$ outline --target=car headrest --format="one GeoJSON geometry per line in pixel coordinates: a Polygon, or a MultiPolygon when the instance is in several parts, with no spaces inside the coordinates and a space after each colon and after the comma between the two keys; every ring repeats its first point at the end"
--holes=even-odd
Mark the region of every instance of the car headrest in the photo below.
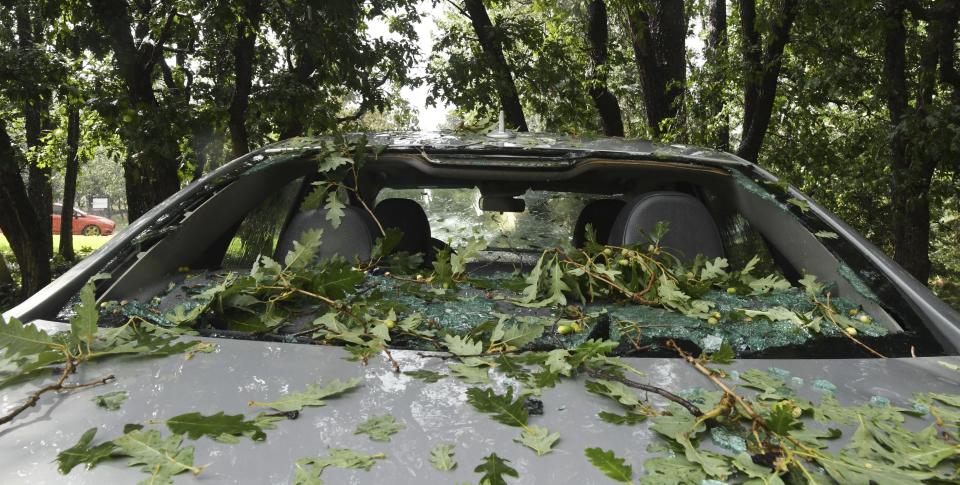
{"type": "Polygon", "coordinates": [[[575,224],[573,236],[573,243],[574,247],[583,247],[586,241],[586,225],[590,224],[593,228],[596,234],[597,242],[601,244],[608,244],[610,233],[613,226],[619,213],[626,203],[617,199],[601,199],[590,202],[582,209],[575,224]]]}
{"type": "Polygon", "coordinates": [[[419,253],[428,254],[431,249],[431,228],[426,214],[423,208],[414,200],[398,198],[393,198],[384,200],[377,204],[374,210],[374,214],[384,229],[393,228],[401,231],[403,235],[399,244],[393,250],[397,252],[405,251],[411,254],[419,253]]]}
{"type": "Polygon", "coordinates": [[[365,211],[352,206],[348,206],[343,209],[344,214],[338,227],[334,228],[327,219],[327,210],[321,208],[297,213],[290,221],[278,240],[274,258],[281,262],[285,256],[293,247],[294,241],[298,240],[303,232],[310,229],[323,229],[321,244],[317,253],[319,259],[327,258],[338,255],[352,261],[358,257],[361,261],[370,259],[373,242],[375,238],[368,222],[369,216],[365,211]]]}
{"type": "Polygon", "coordinates": [[[669,191],[658,191],[643,194],[629,201],[619,213],[610,234],[610,245],[626,245],[647,242],[658,222],[663,221],[669,224],[667,232],[660,245],[683,261],[692,261],[699,253],[709,258],[724,257],[724,251],[721,236],[715,221],[707,209],[697,198],[685,193],[669,191]]]}

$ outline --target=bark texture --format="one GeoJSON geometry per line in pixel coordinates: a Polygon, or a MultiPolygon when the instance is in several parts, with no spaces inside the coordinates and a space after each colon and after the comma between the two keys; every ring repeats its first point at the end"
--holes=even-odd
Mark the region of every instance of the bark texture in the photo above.
{"type": "Polygon", "coordinates": [[[256,42],[263,13],[263,4],[258,0],[249,0],[242,3],[241,8],[241,17],[236,24],[236,38],[233,50],[234,58],[234,90],[229,109],[229,128],[234,159],[249,152],[249,139],[246,127],[246,116],[252,87],[253,69],[256,51],[256,42]]]}
{"type": "Polygon", "coordinates": [[[638,3],[630,2],[626,9],[630,37],[633,48],[635,60],[639,70],[648,126],[655,137],[661,134],[661,123],[678,116],[682,108],[686,79],[685,43],[687,27],[687,21],[682,0],[655,0],[648,2],[638,3]]]}
{"type": "Polygon", "coordinates": [[[719,150],[730,151],[729,134],[729,117],[724,114],[723,87],[725,77],[724,72],[727,66],[727,51],[728,45],[726,0],[712,0],[710,4],[709,17],[709,30],[705,55],[711,83],[710,90],[705,100],[708,118],[712,120],[717,126],[712,130],[711,137],[719,150]]]}
{"type": "Polygon", "coordinates": [[[36,242],[43,241],[44,234],[42,230],[41,221],[29,199],[25,185],[21,177],[18,160],[18,154],[8,134],[5,121],[0,117],[0,205],[3,209],[0,213],[0,228],[8,241],[21,270],[21,295],[25,298],[49,283],[51,276],[49,258],[51,247],[36,242]]]}
{"type": "Polygon", "coordinates": [[[789,40],[789,34],[799,6],[797,0],[781,0],[774,10],[770,30],[765,41],[757,30],[756,0],[739,0],[744,64],[744,105],[743,134],[736,155],[756,163],[770,121],[774,104],[784,49],[789,40]]]}
{"type": "Polygon", "coordinates": [[[511,70],[503,51],[503,42],[501,36],[489,17],[487,10],[482,0],[464,0],[465,7],[495,81],[506,123],[519,131],[529,131],[511,70]]]}
{"type": "Polygon", "coordinates": [[[624,131],[621,108],[615,95],[608,89],[607,82],[608,42],[608,17],[606,5],[604,0],[592,0],[587,8],[587,33],[589,65],[587,74],[588,82],[588,91],[599,114],[602,130],[605,135],[623,137],[624,131]]]}
{"type": "Polygon", "coordinates": [[[60,237],[58,251],[63,258],[72,262],[75,258],[72,235],[73,223],[73,215],[75,206],[76,190],[79,166],[80,113],[77,106],[72,105],[68,107],[67,136],[66,142],[67,150],[60,228],[60,237]]]}
{"type": "Polygon", "coordinates": [[[885,85],[884,90],[891,123],[890,149],[891,153],[891,197],[893,220],[894,259],[917,279],[926,285],[931,269],[929,256],[930,236],[930,185],[939,160],[915,145],[919,142],[911,135],[907,125],[913,120],[921,120],[929,114],[937,84],[938,63],[941,82],[952,87],[954,100],[958,97],[958,86],[953,65],[954,43],[959,9],[956,1],[943,0],[924,10],[916,4],[902,0],[887,0],[884,4],[884,41],[883,64],[885,85]],[[907,32],[904,22],[908,7],[915,17],[926,20],[929,27],[921,55],[915,83],[908,83],[907,50],[907,32]]]}

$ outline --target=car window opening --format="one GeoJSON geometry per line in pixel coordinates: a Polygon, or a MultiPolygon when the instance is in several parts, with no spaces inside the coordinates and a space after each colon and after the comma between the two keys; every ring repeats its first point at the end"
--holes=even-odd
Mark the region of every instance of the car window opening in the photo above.
{"type": "Polygon", "coordinates": [[[811,280],[795,254],[785,254],[769,229],[795,230],[796,221],[769,223],[763,232],[751,222],[729,176],[666,170],[608,175],[600,171],[568,179],[483,179],[479,173],[433,176],[413,167],[384,163],[360,173],[364,191],[332,187],[311,203],[316,179],[298,177],[270,191],[203,251],[149,291],[106,303],[103,314],[117,324],[134,315],[164,327],[186,322],[202,334],[253,339],[330,343],[354,348],[367,340],[352,326],[362,318],[409,331],[390,332],[389,347],[447,351],[442,339],[449,333],[497,350],[569,348],[590,339],[617,340],[622,355],[672,355],[663,345],[671,338],[692,351],[714,352],[728,344],[740,357],[850,357],[867,355],[864,347],[895,354],[913,337],[886,313],[866,310],[860,294],[842,290],[830,275],[811,280]],[[275,294],[264,300],[253,289],[262,275],[291,265],[289,258],[309,246],[312,269],[303,269],[304,285],[324,298],[311,300],[300,294],[275,294]],[[650,281],[641,268],[659,266],[650,281]],[[523,345],[499,342],[506,335],[523,345]]]}

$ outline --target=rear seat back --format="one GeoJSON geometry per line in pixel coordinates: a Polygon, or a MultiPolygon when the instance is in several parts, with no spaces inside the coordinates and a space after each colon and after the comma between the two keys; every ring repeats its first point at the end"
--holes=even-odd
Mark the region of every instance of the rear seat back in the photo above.
{"type": "Polygon", "coordinates": [[[339,227],[334,228],[326,218],[327,212],[324,208],[300,212],[294,215],[279,238],[275,253],[275,259],[282,261],[284,256],[293,248],[294,241],[298,240],[304,231],[312,229],[324,229],[320,247],[316,256],[321,259],[338,255],[352,261],[358,258],[362,261],[369,260],[375,236],[368,221],[370,217],[364,210],[349,206],[343,209],[344,213],[339,227]]]}
{"type": "Polygon", "coordinates": [[[629,201],[618,215],[610,236],[610,245],[625,245],[649,242],[648,236],[652,234],[658,222],[662,221],[669,224],[667,232],[660,245],[683,261],[690,262],[700,253],[711,259],[724,256],[724,249],[720,233],[713,217],[700,200],[688,194],[672,191],[657,191],[643,194],[629,201]]]}

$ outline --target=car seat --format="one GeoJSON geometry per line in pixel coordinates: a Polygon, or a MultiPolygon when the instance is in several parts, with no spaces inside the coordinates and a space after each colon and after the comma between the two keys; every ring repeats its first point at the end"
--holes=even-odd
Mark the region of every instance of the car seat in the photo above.
{"type": "Polygon", "coordinates": [[[410,254],[421,253],[423,257],[424,264],[430,264],[435,258],[437,251],[447,247],[442,241],[432,238],[430,224],[424,209],[414,200],[398,198],[389,198],[378,203],[374,210],[374,214],[384,229],[393,228],[401,231],[403,235],[399,244],[394,248],[393,252],[406,252],[410,254]]]}
{"type": "Polygon", "coordinates": [[[369,260],[375,235],[369,224],[370,215],[365,211],[352,206],[348,206],[343,209],[344,214],[338,227],[334,229],[327,217],[327,210],[321,208],[299,212],[293,216],[280,236],[277,243],[275,254],[275,259],[282,261],[284,257],[293,247],[294,241],[298,240],[303,232],[310,229],[323,229],[323,233],[320,246],[316,256],[321,259],[338,255],[352,261],[356,259],[362,260],[369,260]]]}
{"type": "Polygon", "coordinates": [[[660,245],[683,261],[690,262],[700,253],[709,258],[724,257],[724,250],[721,236],[715,221],[710,213],[700,200],[688,194],[672,191],[657,191],[642,194],[627,202],[618,215],[611,231],[609,244],[614,245],[626,245],[649,242],[649,236],[660,221],[668,223],[668,230],[660,245]]]}
{"type": "Polygon", "coordinates": [[[607,244],[613,226],[619,213],[625,204],[622,200],[614,199],[600,199],[591,202],[582,209],[575,224],[573,235],[573,246],[578,248],[583,247],[586,241],[586,225],[590,223],[595,233],[598,244],[607,244]]]}

